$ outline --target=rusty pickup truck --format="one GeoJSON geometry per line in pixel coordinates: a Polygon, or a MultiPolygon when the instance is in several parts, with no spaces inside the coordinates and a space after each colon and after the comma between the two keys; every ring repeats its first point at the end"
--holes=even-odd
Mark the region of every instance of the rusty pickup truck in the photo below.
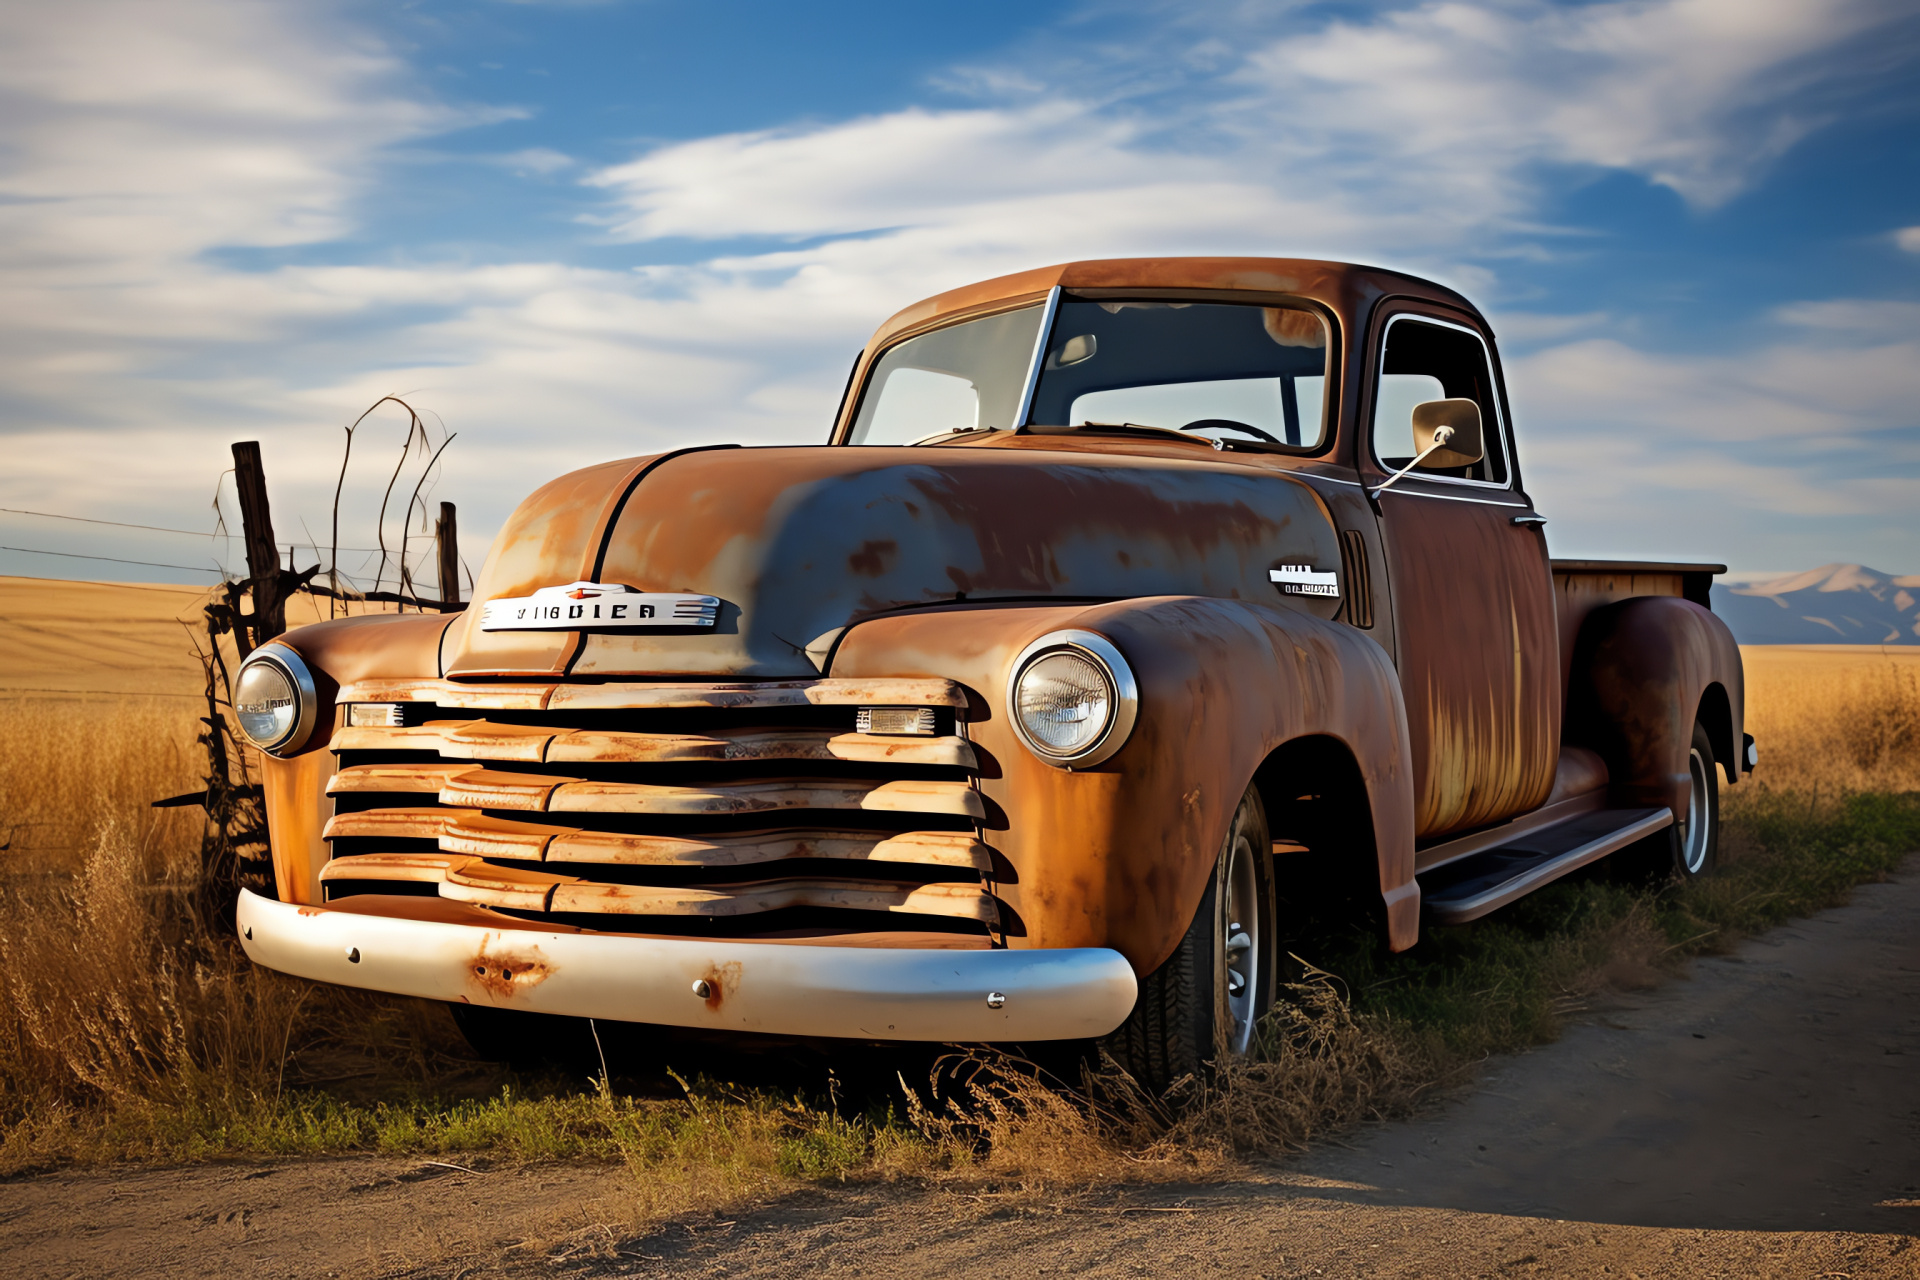
{"type": "Polygon", "coordinates": [[[310,979],[446,1001],[478,1045],[548,1025],[532,1015],[867,1042],[1096,1042],[1155,1086],[1244,1050],[1282,980],[1286,922],[1314,901],[1358,903],[1393,949],[1413,947],[1424,924],[1469,922],[1597,859],[1623,852],[1693,878],[1715,864],[1717,787],[1752,769],[1739,649],[1707,602],[1714,565],[1556,561],[1522,479],[1498,352],[1488,322],[1458,293],[1394,271],[1308,260],[1171,258],[1077,262],[992,280],[913,304],[882,325],[858,358],[827,444],[802,447],[696,446],[588,467],[539,488],[504,524],[463,613],[356,617],[299,629],[254,652],[237,678],[236,715],[262,757],[277,899],[244,894],[237,923],[256,962],[310,979]]]}

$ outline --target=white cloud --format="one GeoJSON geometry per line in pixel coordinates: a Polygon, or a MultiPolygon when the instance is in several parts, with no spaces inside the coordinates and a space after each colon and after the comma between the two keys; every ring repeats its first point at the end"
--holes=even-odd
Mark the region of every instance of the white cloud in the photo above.
{"type": "Polygon", "coordinates": [[[1907,336],[1920,331],[1920,303],[1886,300],[1842,299],[1789,304],[1775,309],[1772,316],[1780,322],[1813,330],[1825,330],[1857,335],[1907,336]]]}
{"type": "Polygon", "coordinates": [[[456,113],[398,92],[405,66],[396,58],[307,6],[203,0],[72,0],[61,5],[0,5],[0,118],[6,119],[7,160],[0,181],[0,252],[14,271],[29,263],[96,278],[129,263],[186,255],[214,246],[271,246],[314,242],[339,235],[348,226],[345,206],[360,181],[371,149],[455,124],[456,113]]]}
{"type": "Polygon", "coordinates": [[[1488,317],[1499,341],[1504,345],[1526,345],[1562,339],[1574,334],[1608,328],[1618,323],[1617,318],[1605,312],[1591,312],[1572,314],[1553,314],[1500,310],[1488,317]]]}
{"type": "MultiPolygon", "coordinates": [[[[1664,555],[1794,565],[1825,553],[1807,544],[1812,533],[1857,523],[1858,555],[1896,562],[1912,556],[1912,496],[1920,468],[1920,339],[1910,327],[1899,340],[1865,344],[1851,327],[1829,324],[1792,339],[1721,357],[1660,355],[1601,338],[1573,341],[1507,362],[1529,489],[1555,521],[1552,540],[1557,553],[1664,555]]],[[[1872,304],[1835,300],[1781,309],[1784,318],[1876,313],[1872,304]]]]}
{"type": "Polygon", "coordinates": [[[1638,173],[1705,207],[1725,201],[1824,119],[1799,104],[1799,90],[1833,77],[1838,69],[1817,56],[1898,13],[1882,0],[1632,0],[1568,6],[1533,0],[1489,4],[1429,3],[1360,23],[1337,21],[1317,35],[1281,40],[1253,56],[1245,76],[1290,106],[1312,105],[1331,133],[1368,137],[1376,163],[1383,148],[1404,166],[1402,181],[1440,176],[1442,199],[1471,186],[1470,159],[1490,185],[1536,163],[1587,165],[1638,173]]]}
{"type": "Polygon", "coordinates": [[[531,173],[542,176],[548,176],[575,167],[578,162],[561,152],[546,147],[534,147],[492,158],[495,163],[517,174],[531,173]]]}
{"type": "Polygon", "coordinates": [[[1900,248],[1908,252],[1920,253],[1920,226],[1911,226],[1899,230],[1894,233],[1895,241],[1900,248]]]}

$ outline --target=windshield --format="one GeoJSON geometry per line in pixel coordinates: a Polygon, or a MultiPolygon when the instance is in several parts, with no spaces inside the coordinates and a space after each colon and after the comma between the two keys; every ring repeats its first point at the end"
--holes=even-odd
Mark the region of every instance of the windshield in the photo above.
{"type": "Polygon", "coordinates": [[[1014,427],[1036,345],[1043,308],[1038,304],[956,324],[898,343],[880,356],[868,378],[847,443],[873,445],[911,444],[961,431],[1014,427]]]}
{"type": "Polygon", "coordinates": [[[1244,304],[1061,299],[1028,421],[1053,426],[1125,424],[1173,429],[1224,439],[1249,438],[1287,446],[1311,448],[1321,444],[1328,337],[1325,323],[1317,313],[1301,308],[1244,304]]]}

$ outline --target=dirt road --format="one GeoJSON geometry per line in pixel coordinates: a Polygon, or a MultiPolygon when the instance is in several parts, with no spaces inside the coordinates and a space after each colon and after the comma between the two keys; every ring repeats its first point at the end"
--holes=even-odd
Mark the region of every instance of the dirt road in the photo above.
{"type": "Polygon", "coordinates": [[[1422,1119],[1367,1130],[1340,1147],[1228,1184],[1084,1194],[1061,1204],[1019,1204],[950,1192],[816,1191],[724,1218],[701,1214],[646,1234],[627,1234],[617,1171],[571,1167],[473,1173],[412,1161],[370,1159],[57,1175],[0,1183],[0,1251],[13,1275],[82,1277],[185,1276],[517,1277],[538,1275],[979,1277],[1078,1274],[1101,1277],[1464,1276],[1920,1276],[1920,865],[1894,883],[1861,888],[1852,905],[1785,928],[1571,1031],[1559,1044],[1490,1066],[1472,1090],[1422,1119]]]}

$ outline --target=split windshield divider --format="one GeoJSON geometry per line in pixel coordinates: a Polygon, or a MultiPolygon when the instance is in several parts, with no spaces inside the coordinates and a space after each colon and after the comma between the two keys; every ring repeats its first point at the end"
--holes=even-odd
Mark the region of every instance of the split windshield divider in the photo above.
{"type": "Polygon", "coordinates": [[[1046,356],[1047,348],[1062,292],[1061,286],[1056,285],[1049,290],[1038,328],[1021,399],[1012,426],[1016,433],[1025,429],[1046,356]]]}

